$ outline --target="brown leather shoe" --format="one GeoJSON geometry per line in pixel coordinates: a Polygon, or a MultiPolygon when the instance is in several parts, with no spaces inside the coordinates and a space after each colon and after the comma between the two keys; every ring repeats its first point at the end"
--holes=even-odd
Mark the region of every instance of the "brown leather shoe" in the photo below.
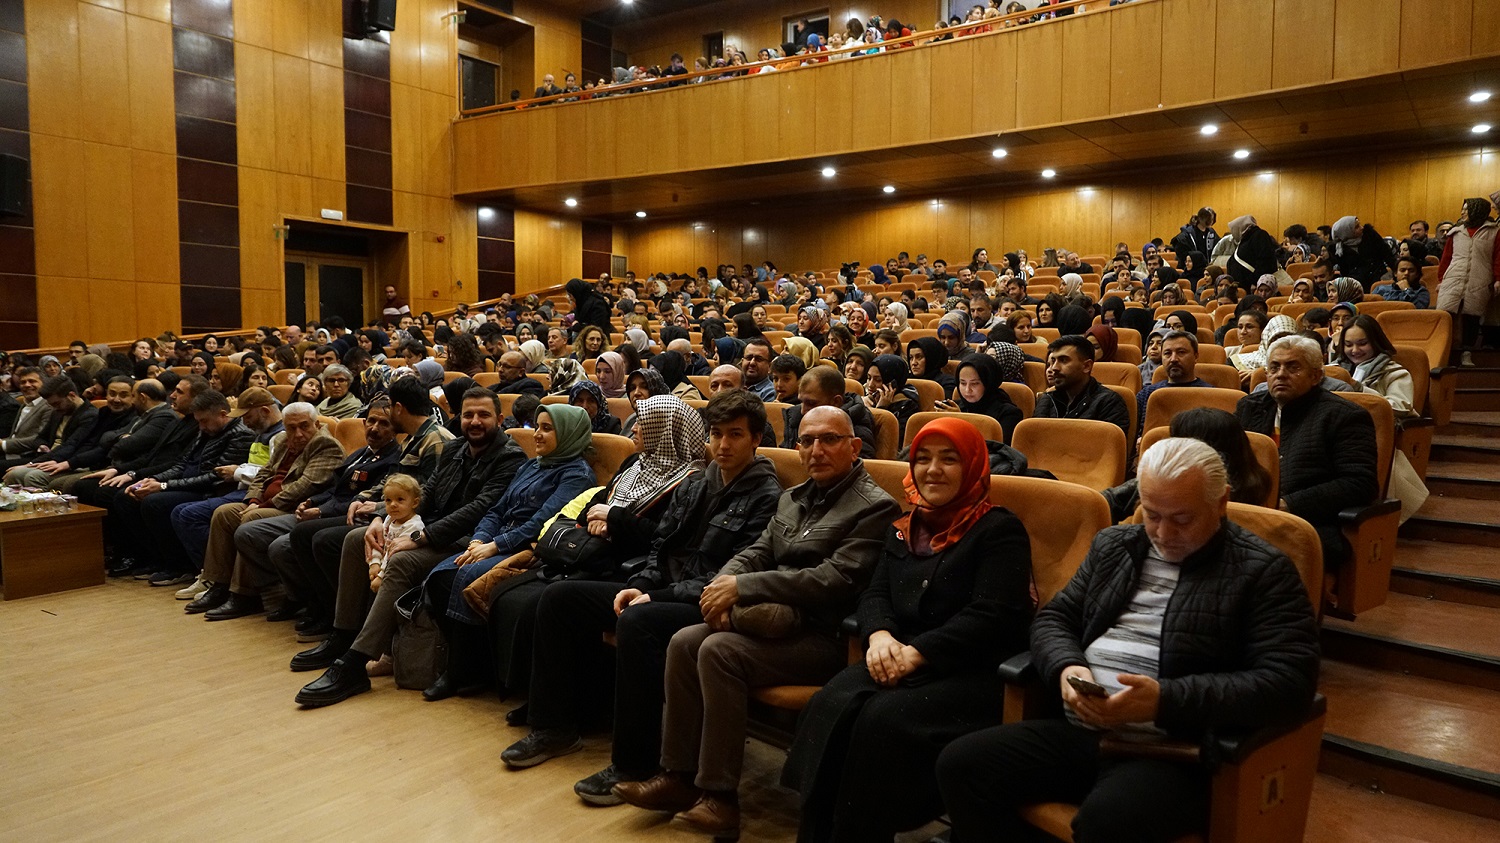
{"type": "Polygon", "coordinates": [[[717,840],[732,840],[738,838],[740,826],[740,812],[736,791],[704,791],[702,795],[692,807],[675,815],[673,819],[700,832],[711,835],[717,840]]]}
{"type": "Polygon", "coordinates": [[[692,784],[692,775],[687,773],[663,771],[645,781],[616,783],[611,791],[628,804],[648,810],[676,813],[689,809],[698,801],[703,792],[692,784]]]}

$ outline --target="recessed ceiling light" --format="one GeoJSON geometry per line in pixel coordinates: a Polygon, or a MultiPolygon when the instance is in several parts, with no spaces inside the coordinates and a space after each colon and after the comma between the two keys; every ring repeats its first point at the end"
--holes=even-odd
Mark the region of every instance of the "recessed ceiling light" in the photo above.
{"type": "Polygon", "coordinates": [[[485,220],[492,220],[496,215],[495,209],[488,207],[480,207],[478,210],[478,218],[485,220]]]}
{"type": "Polygon", "coordinates": [[[999,159],[1004,158],[1008,155],[1008,151],[1004,148],[996,148],[992,150],[992,157],[999,159]]]}
{"type": "Polygon", "coordinates": [[[1487,133],[1491,128],[1491,124],[1481,123],[1472,127],[1471,132],[1477,134],[1487,133]]]}
{"type": "Polygon", "coordinates": [[[891,185],[885,185],[882,189],[885,194],[893,194],[896,190],[895,186],[891,185]]]}
{"type": "Polygon", "coordinates": [[[1218,126],[1214,124],[1206,124],[1200,128],[1200,133],[1206,136],[1215,135],[1218,131],[1218,126]]]}
{"type": "Polygon", "coordinates": [[[1250,157],[1250,150],[1246,149],[1240,149],[1233,152],[1233,157],[1242,160],[1250,157]]]}
{"type": "Polygon", "coordinates": [[[1050,168],[1044,169],[1041,173],[1041,177],[1048,179],[1054,178],[1056,175],[1056,171],[1050,168]]]}
{"type": "Polygon", "coordinates": [[[831,178],[835,176],[837,172],[835,168],[831,167],[825,167],[821,170],[821,174],[826,178],[831,178]]]}
{"type": "Polygon", "coordinates": [[[1492,95],[1490,91],[1477,91],[1469,96],[1469,101],[1473,103],[1481,103],[1489,100],[1492,95]]]}
{"type": "Polygon", "coordinates": [[[646,218],[647,214],[648,213],[643,210],[636,212],[635,216],[638,218],[646,218]]]}
{"type": "Polygon", "coordinates": [[[571,197],[565,198],[565,205],[568,207],[576,207],[578,204],[578,199],[571,197]]]}

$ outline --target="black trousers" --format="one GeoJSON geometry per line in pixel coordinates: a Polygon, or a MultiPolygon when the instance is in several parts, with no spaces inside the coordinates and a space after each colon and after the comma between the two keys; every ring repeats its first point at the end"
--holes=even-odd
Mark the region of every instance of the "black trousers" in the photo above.
{"type": "Polygon", "coordinates": [[[112,508],[112,504],[115,498],[123,493],[123,488],[100,486],[97,478],[79,480],[73,487],[72,494],[78,498],[80,503],[104,509],[106,513],[103,518],[103,531],[106,546],[112,559],[118,559],[129,556],[124,545],[124,540],[120,538],[121,528],[112,508]]]}
{"type": "Polygon", "coordinates": [[[343,537],[355,528],[347,525],[343,516],[300,521],[290,532],[290,554],[286,557],[277,558],[277,572],[287,587],[288,592],[306,605],[310,615],[331,622],[335,608],[343,537]]]}
{"type": "Polygon", "coordinates": [[[528,721],[534,728],[579,731],[588,718],[592,671],[607,646],[602,641],[603,632],[616,633],[612,764],[628,775],[647,775],[658,769],[660,756],[666,649],[677,630],[703,622],[697,604],[650,602],[628,608],[617,618],[613,611],[614,596],[625,587],[617,582],[564,581],[551,584],[544,591],[538,605],[529,699],[528,721]]]}
{"type": "Polygon", "coordinates": [[[1019,806],[1060,800],[1081,805],[1072,827],[1075,843],[1102,841],[1166,841],[1207,828],[1208,776],[1197,766],[1154,760],[1100,758],[1098,747],[1101,734],[1061,719],[1024,721],[979,731],[950,743],[937,758],[937,778],[953,827],[953,842],[1030,840],[1030,827],[1018,817],[1019,806]]]}
{"type": "Polygon", "coordinates": [[[488,684],[494,673],[492,653],[486,627],[457,621],[447,614],[450,595],[456,583],[457,569],[446,569],[429,574],[426,580],[424,595],[429,613],[449,644],[449,655],[445,672],[461,686],[488,684]]]}
{"type": "Polygon", "coordinates": [[[115,547],[119,556],[133,557],[139,561],[155,563],[154,570],[178,572],[194,572],[195,568],[179,540],[171,522],[172,509],[180,505],[204,500],[207,496],[200,492],[172,491],[159,491],[139,501],[127,494],[116,495],[110,505],[118,530],[115,537],[115,547]]]}

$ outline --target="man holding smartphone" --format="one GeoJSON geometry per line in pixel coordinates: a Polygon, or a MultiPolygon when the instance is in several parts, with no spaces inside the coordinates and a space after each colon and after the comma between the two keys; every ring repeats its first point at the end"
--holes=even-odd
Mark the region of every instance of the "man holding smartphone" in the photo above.
{"type": "Polygon", "coordinates": [[[1077,843],[1120,839],[1124,828],[1132,839],[1164,841],[1207,829],[1209,771],[1199,764],[1100,753],[1101,739],[1111,733],[1127,740],[1146,741],[1161,737],[1196,742],[1296,720],[1306,714],[1316,690],[1319,660],[1318,629],[1310,599],[1296,568],[1282,552],[1225,518],[1229,493],[1224,462],[1210,446],[1196,439],[1166,438],[1141,458],[1139,477],[1143,524],[1114,526],[1100,533],[1071,582],[1039,612],[1031,632],[1031,654],[1044,683],[1060,690],[1066,718],[1029,720],[980,731],[947,746],[936,769],[957,842],[1026,839],[1019,808],[1036,803],[1072,800],[1080,805],[1071,830],[1077,843]]]}

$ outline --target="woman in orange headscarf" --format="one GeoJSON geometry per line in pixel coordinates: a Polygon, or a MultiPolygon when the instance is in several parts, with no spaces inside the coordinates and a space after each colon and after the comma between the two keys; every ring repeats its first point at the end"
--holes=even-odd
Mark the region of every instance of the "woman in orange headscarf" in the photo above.
{"type": "Polygon", "coordinates": [[[799,841],[878,841],[926,823],[943,813],[934,772],[936,757],[945,745],[964,734],[999,723],[1003,693],[996,669],[1001,662],[1026,648],[1034,608],[1029,537],[1016,515],[991,504],[988,449],[981,433],[959,419],[943,418],[926,424],[913,439],[906,488],[910,512],[892,524],[870,584],[861,596],[857,616],[867,647],[865,662],[847,667],[812,699],[802,719],[783,774],[783,783],[803,794],[799,841]]]}

